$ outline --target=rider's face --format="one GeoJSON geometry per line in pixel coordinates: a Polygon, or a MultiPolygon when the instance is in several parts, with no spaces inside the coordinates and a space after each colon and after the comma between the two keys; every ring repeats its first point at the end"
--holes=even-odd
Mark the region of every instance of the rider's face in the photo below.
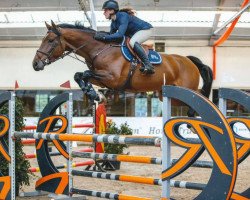
{"type": "Polygon", "coordinates": [[[106,9],[104,9],[104,13],[103,13],[106,19],[110,19],[110,15],[113,14],[114,14],[114,10],[106,9]]]}

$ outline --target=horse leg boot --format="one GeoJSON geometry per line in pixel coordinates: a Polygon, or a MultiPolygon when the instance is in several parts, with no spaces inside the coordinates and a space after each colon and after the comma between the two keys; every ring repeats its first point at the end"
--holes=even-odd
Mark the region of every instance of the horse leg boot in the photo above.
{"type": "Polygon", "coordinates": [[[95,101],[93,100],[97,101],[100,101],[99,95],[97,93],[94,89],[91,83],[90,82],[86,82],[86,87],[87,93],[86,93],[88,97],[91,101],[95,101]]]}
{"type": "Polygon", "coordinates": [[[142,63],[142,67],[140,69],[141,72],[147,74],[153,74],[155,73],[153,65],[151,64],[144,50],[141,45],[137,42],[135,42],[134,47],[135,48],[133,48],[138,57],[140,58],[142,63]]]}
{"type": "Polygon", "coordinates": [[[84,73],[78,72],[76,74],[75,72],[74,78],[75,82],[79,85],[80,89],[84,92],[82,93],[86,93],[87,92],[85,86],[85,82],[82,80],[83,74],[84,73]]]}
{"type": "Polygon", "coordinates": [[[86,93],[89,99],[92,101],[97,100],[95,101],[100,101],[99,95],[97,93],[94,89],[92,85],[89,81],[90,78],[96,79],[95,75],[91,70],[87,70],[83,72],[83,74],[82,78],[85,83],[85,87],[87,91],[87,93],[86,93]]]}
{"type": "Polygon", "coordinates": [[[86,80],[86,76],[84,76],[84,73],[79,72],[75,73],[74,78],[74,79],[77,83],[85,95],[86,92],[86,94],[91,101],[95,101],[94,100],[98,101],[100,100],[99,96],[94,89],[91,83],[86,80]]]}

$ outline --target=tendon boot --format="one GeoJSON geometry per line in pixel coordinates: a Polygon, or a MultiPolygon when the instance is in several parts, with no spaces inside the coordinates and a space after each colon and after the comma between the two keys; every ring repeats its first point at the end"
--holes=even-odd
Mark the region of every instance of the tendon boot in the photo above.
{"type": "Polygon", "coordinates": [[[153,74],[155,73],[153,65],[150,63],[148,58],[147,55],[146,55],[144,50],[141,45],[137,42],[135,42],[134,47],[135,48],[133,48],[138,57],[140,58],[142,63],[142,68],[141,66],[140,71],[144,74],[153,74]]]}
{"type": "Polygon", "coordinates": [[[94,89],[91,83],[87,82],[89,83],[87,83],[85,88],[87,92],[86,93],[86,94],[91,101],[95,101],[93,100],[97,101],[100,101],[99,95],[97,93],[94,89]]]}

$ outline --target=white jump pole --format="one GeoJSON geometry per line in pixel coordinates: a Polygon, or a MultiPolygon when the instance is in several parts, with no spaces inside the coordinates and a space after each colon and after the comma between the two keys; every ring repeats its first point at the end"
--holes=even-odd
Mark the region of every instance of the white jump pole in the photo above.
{"type": "MultiPolygon", "coordinates": [[[[164,131],[164,126],[167,121],[171,118],[171,98],[166,97],[166,95],[164,95],[165,89],[164,91],[164,86],[163,89],[163,109],[162,107],[163,113],[163,121],[162,142],[162,146],[161,144],[162,152],[162,171],[166,170],[167,168],[171,167],[171,157],[170,140],[165,136],[164,131]]],[[[166,179],[168,180],[162,181],[162,198],[170,199],[170,179],[166,179]]]]}
{"type": "MultiPolygon", "coordinates": [[[[69,93],[69,98],[67,102],[67,116],[68,122],[67,133],[71,134],[72,133],[73,117],[73,94],[71,93],[69,93]]],[[[67,149],[69,156],[69,158],[67,162],[67,169],[69,176],[69,195],[71,191],[71,188],[73,188],[73,184],[72,167],[72,143],[73,142],[69,141],[67,143],[67,149]]]]}
{"type": "Polygon", "coordinates": [[[10,157],[9,170],[9,175],[11,178],[11,199],[14,200],[15,200],[16,191],[15,190],[15,169],[15,141],[13,140],[15,131],[15,93],[13,92],[11,92],[11,97],[9,101],[8,102],[9,114],[8,118],[9,116],[10,123],[8,141],[9,139],[9,153],[10,157]]]}

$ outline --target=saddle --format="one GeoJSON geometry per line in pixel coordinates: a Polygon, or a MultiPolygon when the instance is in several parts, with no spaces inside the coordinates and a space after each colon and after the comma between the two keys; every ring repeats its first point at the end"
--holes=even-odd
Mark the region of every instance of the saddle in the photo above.
{"type": "MultiPolygon", "coordinates": [[[[129,60],[127,61],[132,62],[134,59],[139,60],[139,58],[137,57],[129,43],[130,39],[131,38],[125,37],[124,36],[121,46],[121,51],[126,60],[129,60]]],[[[162,63],[162,58],[160,54],[158,52],[154,51],[152,46],[146,45],[142,45],[145,51],[148,56],[149,60],[151,64],[157,65],[162,63]]]]}

